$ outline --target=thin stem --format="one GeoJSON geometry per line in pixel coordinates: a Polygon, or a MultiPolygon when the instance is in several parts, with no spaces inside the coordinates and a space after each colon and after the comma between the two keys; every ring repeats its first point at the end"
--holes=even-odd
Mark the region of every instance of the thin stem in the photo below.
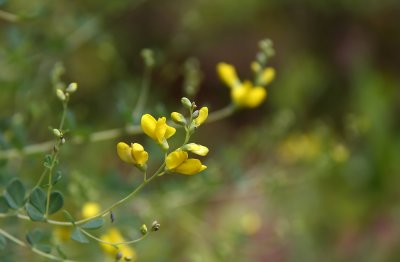
{"type": "MultiPolygon", "coordinates": [[[[54,147],[52,155],[52,161],[49,169],[48,183],[47,198],[46,207],[45,218],[49,217],[48,216],[50,204],[50,197],[52,189],[53,184],[52,181],[53,174],[53,170],[55,166],[59,152],[59,148],[62,143],[62,138],[58,137],[57,140],[56,144],[54,147]]],[[[63,133],[63,128],[67,111],[68,99],[67,100],[63,102],[63,110],[58,130],[62,131],[63,133]]],[[[42,177],[39,179],[43,179],[42,177]]],[[[47,169],[47,167],[44,168],[47,169]]]]}
{"type": "Polygon", "coordinates": [[[35,253],[44,257],[54,260],[58,261],[73,262],[77,262],[72,260],[68,260],[49,254],[44,252],[33,247],[28,246],[26,243],[10,234],[2,229],[0,227],[0,234],[7,238],[13,242],[23,247],[28,247],[35,253]]]}
{"type": "Polygon", "coordinates": [[[114,242],[116,243],[105,241],[93,235],[85,230],[81,228],[80,228],[83,233],[90,238],[91,238],[101,243],[107,244],[112,246],[116,247],[120,245],[127,245],[136,243],[146,238],[149,233],[150,232],[148,232],[140,238],[128,241],[118,242],[114,242]]]}
{"type": "Polygon", "coordinates": [[[209,115],[205,123],[206,124],[219,121],[230,116],[235,112],[236,108],[233,104],[231,104],[217,111],[215,111],[209,115]]]}

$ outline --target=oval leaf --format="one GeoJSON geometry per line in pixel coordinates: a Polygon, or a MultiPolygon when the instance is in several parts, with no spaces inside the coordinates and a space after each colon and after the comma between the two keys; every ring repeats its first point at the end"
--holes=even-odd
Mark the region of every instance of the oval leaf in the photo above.
{"type": "Polygon", "coordinates": [[[75,227],[72,233],[71,238],[72,239],[80,243],[89,243],[89,242],[88,238],[84,235],[78,227],[75,227]]]}
{"type": "Polygon", "coordinates": [[[49,213],[50,214],[52,214],[58,211],[62,208],[64,202],[63,197],[61,193],[57,191],[53,192],[52,192],[50,196],[49,213]]]}
{"type": "Polygon", "coordinates": [[[26,238],[28,242],[31,246],[33,246],[39,242],[43,237],[43,233],[40,229],[36,228],[26,234],[26,238]]]}
{"type": "Polygon", "coordinates": [[[46,209],[46,194],[41,188],[37,188],[31,193],[30,198],[30,202],[39,212],[44,213],[46,209]]]}
{"type": "Polygon", "coordinates": [[[36,208],[36,207],[29,203],[26,203],[25,208],[27,212],[28,215],[32,221],[44,221],[45,214],[45,211],[42,211],[36,208]]]}
{"type": "Polygon", "coordinates": [[[104,223],[104,219],[102,218],[98,218],[91,220],[80,226],[84,229],[98,229],[102,227],[104,223]]]}
{"type": "Polygon", "coordinates": [[[15,179],[10,182],[5,191],[4,196],[7,202],[9,207],[13,209],[17,209],[23,206],[25,197],[25,188],[21,181],[19,179],[15,179]]]}

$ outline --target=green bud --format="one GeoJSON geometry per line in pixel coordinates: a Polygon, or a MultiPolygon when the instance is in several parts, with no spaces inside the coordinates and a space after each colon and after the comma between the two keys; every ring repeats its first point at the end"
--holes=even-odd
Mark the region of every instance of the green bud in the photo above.
{"type": "Polygon", "coordinates": [[[182,97],[181,100],[182,105],[188,109],[191,109],[192,108],[192,104],[191,102],[188,98],[184,97],[182,97]]]}
{"type": "Polygon", "coordinates": [[[54,135],[59,138],[62,137],[62,134],[60,130],[58,129],[54,129],[52,130],[54,135]]]}
{"type": "Polygon", "coordinates": [[[143,224],[140,229],[140,231],[142,235],[146,235],[148,231],[146,224],[143,224]]]}
{"type": "Polygon", "coordinates": [[[195,110],[192,115],[192,118],[195,119],[199,116],[199,110],[195,110]]]}
{"type": "Polygon", "coordinates": [[[56,92],[57,97],[62,101],[65,101],[66,100],[66,96],[64,92],[60,89],[57,89],[56,92]]]}
{"type": "Polygon", "coordinates": [[[66,92],[71,93],[75,92],[76,91],[78,87],[77,83],[74,82],[74,83],[69,84],[67,88],[66,87],[66,92]]]}

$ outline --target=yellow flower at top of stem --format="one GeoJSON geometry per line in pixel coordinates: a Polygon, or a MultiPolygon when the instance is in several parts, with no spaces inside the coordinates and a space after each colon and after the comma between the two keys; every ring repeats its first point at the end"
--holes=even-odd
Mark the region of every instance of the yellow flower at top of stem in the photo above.
{"type": "Polygon", "coordinates": [[[168,150],[169,146],[167,140],[167,139],[171,137],[175,134],[176,130],[176,129],[168,125],[167,125],[165,116],[157,119],[159,120],[157,120],[152,116],[150,114],[146,114],[142,116],[141,121],[141,126],[145,134],[147,135],[161,145],[164,150],[168,150]]]}
{"type": "Polygon", "coordinates": [[[193,175],[198,173],[206,169],[207,168],[206,166],[202,164],[200,160],[191,158],[189,160],[188,155],[188,153],[184,151],[177,150],[172,152],[168,154],[165,160],[166,166],[166,170],[169,171],[180,174],[189,175],[193,175]]]}
{"type": "MultiPolygon", "coordinates": [[[[109,254],[110,255],[115,259],[115,258],[119,252],[120,253],[122,258],[124,258],[123,262],[124,261],[135,261],[136,257],[136,253],[135,250],[130,247],[126,245],[118,245],[118,249],[108,244],[102,243],[100,243],[101,246],[105,253],[109,254]]],[[[110,228],[107,232],[106,234],[101,235],[100,239],[107,242],[114,243],[120,243],[125,241],[125,240],[118,229],[114,228],[110,228]]]]}
{"type": "Polygon", "coordinates": [[[125,162],[134,164],[136,166],[141,169],[145,168],[146,163],[148,159],[148,152],[145,151],[142,145],[137,143],[132,143],[129,147],[129,145],[123,142],[119,142],[117,145],[117,153],[121,160],[125,162]]]}

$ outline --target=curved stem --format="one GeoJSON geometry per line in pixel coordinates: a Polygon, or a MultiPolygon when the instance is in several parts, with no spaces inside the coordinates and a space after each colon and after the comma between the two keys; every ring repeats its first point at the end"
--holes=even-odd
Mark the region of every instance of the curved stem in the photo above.
{"type": "Polygon", "coordinates": [[[90,238],[91,238],[101,243],[109,245],[116,247],[120,245],[127,245],[131,244],[136,243],[146,238],[149,233],[150,232],[148,232],[140,238],[128,241],[118,242],[114,242],[116,243],[105,241],[93,235],[85,230],[81,228],[82,233],[83,233],[90,238]]]}
{"type": "Polygon", "coordinates": [[[148,66],[145,66],[142,83],[141,84],[141,88],[138,101],[137,102],[135,108],[133,112],[133,118],[134,120],[139,119],[139,117],[143,112],[148,96],[151,80],[151,78],[152,68],[148,66]]]}
{"type": "Polygon", "coordinates": [[[10,234],[2,229],[0,227],[0,234],[7,238],[13,242],[23,247],[27,247],[29,248],[35,253],[44,257],[54,260],[58,261],[73,262],[77,262],[73,260],[69,260],[58,257],[44,252],[36,248],[28,246],[26,243],[10,234]]]}

